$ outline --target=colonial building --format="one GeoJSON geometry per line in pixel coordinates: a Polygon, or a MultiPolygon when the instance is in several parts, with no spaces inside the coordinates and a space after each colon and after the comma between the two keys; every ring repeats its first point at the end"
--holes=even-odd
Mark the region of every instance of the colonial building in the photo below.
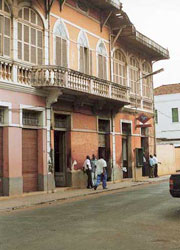
{"type": "Polygon", "coordinates": [[[142,78],[152,72],[152,61],[170,58],[168,51],[147,37],[137,31],[122,8],[122,5],[119,0],[38,0],[34,1],[12,0],[0,0],[0,134],[0,194],[5,195],[21,194],[27,192],[52,189],[53,187],[70,186],[81,187],[86,179],[81,170],[86,155],[96,155],[103,154],[108,164],[108,180],[120,180],[124,178],[136,178],[142,175],[141,161],[142,147],[147,155],[154,151],[153,100],[153,88],[152,77],[142,78]]]}

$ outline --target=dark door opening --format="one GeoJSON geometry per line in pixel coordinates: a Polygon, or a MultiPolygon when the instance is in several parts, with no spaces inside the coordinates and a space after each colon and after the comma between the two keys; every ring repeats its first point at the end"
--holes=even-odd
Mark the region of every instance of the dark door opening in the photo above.
{"type": "Polygon", "coordinates": [[[141,137],[141,148],[143,148],[143,152],[145,156],[146,160],[147,161],[143,163],[142,172],[142,176],[149,176],[149,169],[148,164],[149,154],[149,150],[148,137],[141,137]]]}
{"type": "Polygon", "coordinates": [[[55,178],[55,183],[56,187],[63,187],[67,185],[66,177],[67,173],[67,169],[66,164],[67,166],[66,159],[66,133],[63,131],[54,131],[54,161],[55,167],[54,165],[55,170],[55,174],[54,172],[55,178]]]}

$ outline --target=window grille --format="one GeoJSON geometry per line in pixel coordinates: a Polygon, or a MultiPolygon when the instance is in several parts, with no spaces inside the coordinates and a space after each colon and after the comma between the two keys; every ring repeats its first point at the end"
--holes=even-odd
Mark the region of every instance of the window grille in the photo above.
{"type": "Polygon", "coordinates": [[[108,120],[99,119],[98,121],[99,125],[99,132],[110,132],[110,121],[108,120]]]}
{"type": "Polygon", "coordinates": [[[0,108],[0,124],[3,124],[4,122],[4,109],[2,108],[0,108]]]}
{"type": "Polygon", "coordinates": [[[56,128],[67,128],[67,116],[65,115],[55,114],[54,118],[55,120],[55,124],[54,124],[56,128]]]}
{"type": "Polygon", "coordinates": [[[24,110],[23,113],[23,125],[34,126],[39,126],[39,112],[35,111],[24,110]]]}

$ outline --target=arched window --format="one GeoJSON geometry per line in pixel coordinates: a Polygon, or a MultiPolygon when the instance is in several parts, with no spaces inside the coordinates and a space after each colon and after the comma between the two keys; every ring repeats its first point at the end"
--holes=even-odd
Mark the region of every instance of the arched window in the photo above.
{"type": "Polygon", "coordinates": [[[63,67],[67,67],[67,39],[68,39],[66,31],[63,23],[61,22],[56,26],[55,33],[55,43],[56,57],[55,55],[56,61],[56,65],[62,66],[63,67]]]}
{"type": "Polygon", "coordinates": [[[79,46],[79,68],[80,72],[87,74],[92,74],[92,52],[88,47],[88,41],[86,36],[84,32],[81,32],[78,42],[79,46]]]}
{"type": "Polygon", "coordinates": [[[42,64],[43,58],[43,23],[39,15],[33,10],[27,7],[23,7],[19,12],[18,17],[18,59],[35,64],[39,64],[38,65],[42,64]]]}
{"type": "MultiPolygon", "coordinates": [[[[142,93],[143,97],[151,98],[152,96],[152,77],[150,76],[146,78],[143,78],[142,81],[142,93]]],[[[143,76],[144,76],[152,72],[150,64],[146,62],[144,62],[142,66],[142,72],[143,76]]]]}
{"type": "Polygon", "coordinates": [[[130,71],[129,72],[131,93],[135,94],[140,95],[140,80],[139,82],[140,75],[139,68],[139,64],[135,57],[133,55],[130,59],[130,68],[129,66],[130,71]]]}
{"type": "Polygon", "coordinates": [[[126,61],[125,57],[122,52],[118,49],[116,50],[115,51],[113,55],[113,81],[116,83],[123,85],[127,85],[127,75],[126,71],[127,73],[126,61]]]}
{"type": "Polygon", "coordinates": [[[106,57],[107,55],[105,46],[103,42],[101,42],[98,47],[98,77],[103,79],[107,79],[107,68],[106,57]]]}
{"type": "Polygon", "coordinates": [[[10,9],[7,3],[3,0],[1,0],[0,3],[0,53],[1,55],[10,57],[10,47],[11,25],[11,21],[10,17],[11,17],[10,9]]]}

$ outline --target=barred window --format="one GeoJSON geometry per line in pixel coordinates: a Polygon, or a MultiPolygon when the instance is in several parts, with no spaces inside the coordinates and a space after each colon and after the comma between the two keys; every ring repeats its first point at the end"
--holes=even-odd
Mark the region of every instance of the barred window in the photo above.
{"type": "Polygon", "coordinates": [[[40,112],[36,111],[27,110],[23,110],[23,125],[32,126],[39,126],[39,124],[40,112]]]}
{"type": "Polygon", "coordinates": [[[19,11],[18,20],[18,59],[35,64],[41,65],[43,60],[43,25],[42,21],[40,17],[35,11],[31,9],[26,7],[27,8],[23,8],[19,11]]]}
{"type": "Polygon", "coordinates": [[[63,67],[67,67],[67,35],[64,24],[61,21],[56,28],[55,33],[55,38],[56,56],[56,65],[62,66],[63,67]]]}
{"type": "MultiPolygon", "coordinates": [[[[144,78],[142,80],[142,93],[144,97],[151,98],[152,96],[153,87],[152,84],[152,76],[148,76],[150,77],[144,78]]],[[[142,71],[143,76],[144,76],[152,72],[151,67],[147,62],[144,62],[142,66],[142,69],[143,73],[142,71]]]]}
{"type": "Polygon", "coordinates": [[[10,57],[10,51],[11,45],[10,47],[11,27],[11,16],[10,9],[7,3],[3,0],[1,0],[0,3],[0,55],[6,56],[10,57]]]}
{"type": "Polygon", "coordinates": [[[56,114],[54,116],[55,123],[55,127],[58,128],[66,128],[67,126],[67,116],[66,115],[56,114]]]}
{"type": "Polygon", "coordinates": [[[107,78],[107,68],[106,57],[107,55],[104,43],[102,41],[99,45],[98,50],[98,77],[106,80],[107,78]]]}
{"type": "Polygon", "coordinates": [[[4,124],[4,108],[1,108],[0,106],[0,124],[4,124]]]}
{"type": "Polygon", "coordinates": [[[113,56],[113,80],[114,82],[119,84],[124,85],[126,86],[127,84],[127,71],[126,60],[123,54],[120,50],[117,49],[114,53],[113,56]]]}
{"type": "Polygon", "coordinates": [[[139,95],[140,93],[140,80],[139,82],[140,75],[139,68],[139,64],[135,57],[133,55],[130,59],[130,73],[129,71],[130,83],[131,93],[139,95]]]}

